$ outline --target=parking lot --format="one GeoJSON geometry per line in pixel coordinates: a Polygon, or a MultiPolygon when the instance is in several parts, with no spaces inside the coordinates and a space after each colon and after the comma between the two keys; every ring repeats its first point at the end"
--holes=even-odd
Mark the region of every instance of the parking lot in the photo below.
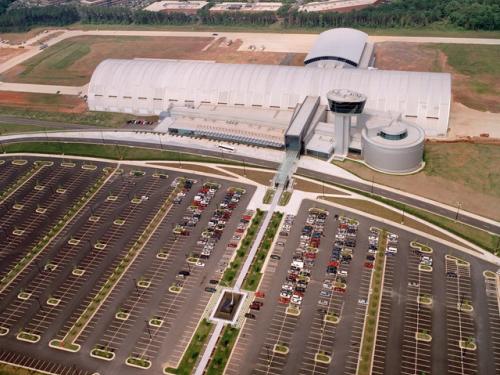
{"type": "MultiPolygon", "coordinates": [[[[371,256],[377,227],[382,228],[381,223],[311,202],[305,202],[294,219],[290,232],[281,245],[274,248],[275,259],[271,259],[259,290],[264,296],[260,310],[252,312],[255,318],[246,320],[226,372],[230,374],[356,374],[367,303],[370,292],[371,263],[376,262],[371,256]],[[282,303],[286,278],[295,261],[294,257],[308,218],[308,209],[312,206],[322,208],[329,212],[314,262],[303,267],[312,273],[297,316],[287,314],[288,305],[282,303]],[[342,217],[353,223],[359,222],[353,248],[337,241],[342,217]],[[345,282],[345,293],[331,286],[340,286],[345,282]],[[341,256],[351,254],[350,262],[341,256]],[[340,250],[340,263],[335,262],[340,250]]],[[[498,305],[495,306],[494,293],[485,288],[482,273],[485,269],[495,270],[491,266],[477,258],[452,251],[446,247],[384,224],[390,238],[382,249],[386,258],[383,282],[383,287],[372,374],[475,373],[495,374],[496,357],[491,355],[489,341],[498,342],[498,305]],[[490,296],[489,303],[473,293],[478,288],[490,296]],[[484,320],[479,324],[471,318],[480,313],[484,320]],[[431,250],[418,248],[415,244],[426,244],[431,250]],[[477,280],[481,282],[476,288],[472,283],[477,280]],[[479,357],[489,362],[481,365],[479,357]]]]}
{"type": "MultiPolygon", "coordinates": [[[[166,362],[175,364],[186,347],[211,295],[208,281],[217,275],[221,260],[253,193],[252,187],[191,175],[182,179],[178,172],[147,169],[137,170],[127,167],[117,172],[42,253],[39,260],[25,270],[5,289],[0,311],[1,347],[26,353],[34,349],[42,370],[62,366],[61,358],[68,356],[74,359],[74,373],[99,370],[104,372],[137,373],[124,363],[128,357],[139,357],[151,362],[154,372],[158,372],[166,362]],[[72,329],[92,299],[99,291],[152,219],[161,204],[168,197],[174,204],[131,265],[75,340],[81,347],[78,356],[48,348],[49,341],[55,338],[61,339],[72,329]],[[113,353],[113,361],[108,361],[94,355],[94,348],[113,353]],[[37,348],[45,348],[41,356],[37,348]],[[168,340],[174,336],[179,340],[168,340]]],[[[37,177],[39,182],[28,182],[45,185],[46,200],[58,195],[47,186],[53,186],[55,191],[64,185],[66,196],[77,196],[79,190],[71,191],[73,185],[84,191],[85,183],[92,184],[92,179],[79,176],[86,171],[77,161],[73,167],[61,167],[59,161],[37,177]]],[[[33,189],[26,184],[16,194],[31,198],[33,189]]],[[[91,172],[98,176],[103,170],[103,164],[91,172]]],[[[32,199],[29,204],[36,207],[39,200],[32,199]]]]}
{"type": "MultiPolygon", "coordinates": [[[[66,374],[117,374],[158,373],[166,366],[177,366],[201,318],[207,316],[207,308],[220,290],[218,283],[255,212],[247,209],[255,188],[238,183],[182,172],[125,166],[115,170],[116,165],[46,158],[49,163],[41,167],[31,158],[13,163],[13,158],[0,158],[1,189],[16,186],[0,204],[3,219],[0,234],[0,276],[4,279],[0,292],[0,360],[66,374]],[[48,347],[50,340],[68,340],[81,348],[76,354],[48,347]],[[143,236],[163,207],[168,207],[146,241],[143,236]],[[89,308],[104,289],[109,290],[89,316],[89,308]],[[125,364],[131,359],[144,365],[142,371],[125,364]],[[81,204],[74,215],[67,215],[68,207],[81,204]],[[20,175],[32,174],[31,178],[19,182],[20,175]],[[98,190],[91,190],[98,181],[102,182],[98,190]],[[59,222],[59,231],[50,230],[59,222]],[[31,249],[38,249],[34,260],[31,249]],[[116,269],[124,269],[118,278],[116,269]],[[130,249],[137,249],[132,258],[130,249]]],[[[373,358],[372,374],[497,374],[500,367],[500,326],[495,268],[478,258],[356,214],[316,202],[304,201],[297,215],[285,215],[266,262],[259,288],[244,305],[241,330],[225,374],[356,374],[371,293],[371,278],[379,256],[385,257],[381,301],[373,358]],[[379,243],[381,229],[387,231],[387,242],[379,243]]]]}

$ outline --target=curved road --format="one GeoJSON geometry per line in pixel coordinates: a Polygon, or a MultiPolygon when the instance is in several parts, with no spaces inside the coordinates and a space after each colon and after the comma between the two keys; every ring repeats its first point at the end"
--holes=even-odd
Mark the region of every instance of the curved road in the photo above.
{"type": "MultiPolygon", "coordinates": [[[[298,168],[297,173],[299,175],[335,184],[343,185],[369,193],[373,192],[375,194],[429,211],[449,218],[454,220],[456,216],[456,209],[441,204],[407,194],[403,192],[399,193],[389,188],[385,188],[381,186],[372,186],[371,182],[358,180],[354,181],[350,179],[303,168],[298,168]]],[[[196,144],[188,145],[173,144],[168,142],[161,144],[157,142],[134,140],[106,139],[106,135],[121,132],[119,131],[111,132],[101,132],[101,138],[89,138],[73,137],[69,134],[64,137],[49,133],[35,136],[29,134],[18,136],[14,139],[1,139],[0,144],[15,143],[26,141],[38,141],[46,139],[48,140],[66,142],[80,142],[129,145],[150,148],[165,149],[198,154],[209,156],[221,157],[221,152],[214,149],[203,148],[196,144]]],[[[496,234],[500,234],[500,223],[492,220],[487,220],[475,215],[464,213],[459,216],[458,221],[465,223],[496,234]]],[[[259,165],[269,168],[277,169],[280,163],[256,157],[231,153],[223,153],[226,159],[259,165]]]]}

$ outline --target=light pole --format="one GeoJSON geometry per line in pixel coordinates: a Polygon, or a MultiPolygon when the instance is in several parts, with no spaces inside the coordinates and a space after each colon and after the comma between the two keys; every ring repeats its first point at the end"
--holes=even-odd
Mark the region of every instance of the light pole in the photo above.
{"type": "Polygon", "coordinates": [[[458,220],[459,214],[462,204],[460,201],[458,202],[457,203],[457,210],[455,220],[456,221],[458,220]]]}

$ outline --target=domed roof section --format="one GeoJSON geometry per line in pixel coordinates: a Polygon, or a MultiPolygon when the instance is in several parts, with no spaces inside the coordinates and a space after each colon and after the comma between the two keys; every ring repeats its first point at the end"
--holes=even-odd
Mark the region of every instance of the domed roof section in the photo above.
{"type": "Polygon", "coordinates": [[[305,65],[321,60],[335,60],[343,62],[356,68],[359,64],[368,39],[368,35],[361,31],[349,28],[336,28],[324,32],[320,34],[304,61],[305,65]]]}

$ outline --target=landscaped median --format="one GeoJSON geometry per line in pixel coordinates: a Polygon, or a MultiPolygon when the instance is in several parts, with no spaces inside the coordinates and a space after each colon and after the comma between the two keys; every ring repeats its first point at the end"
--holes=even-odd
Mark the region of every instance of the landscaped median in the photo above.
{"type": "Polygon", "coordinates": [[[235,280],[237,274],[239,270],[243,263],[245,257],[252,246],[260,226],[265,215],[265,211],[257,209],[249,227],[247,228],[245,236],[241,242],[239,247],[236,252],[234,257],[230,264],[225,271],[219,283],[223,286],[231,286],[235,280]]]}
{"type": "Polygon", "coordinates": [[[7,199],[24,184],[32,178],[45,167],[54,164],[48,160],[47,162],[41,161],[37,161],[29,171],[15,181],[12,185],[8,186],[5,190],[0,193],[0,204],[2,203],[7,199]]]}
{"type": "Polygon", "coordinates": [[[169,367],[164,368],[164,374],[170,374],[187,375],[191,374],[194,367],[204,345],[209,336],[212,329],[213,325],[206,320],[204,318],[199,324],[194,334],[193,335],[190,343],[186,349],[182,358],[177,367],[178,368],[169,367]]]}
{"type": "Polygon", "coordinates": [[[106,182],[112,174],[108,173],[109,174],[103,174],[80,198],[57,222],[27,254],[16,263],[0,281],[0,293],[29,265],[52,241],[78,214],[85,205],[93,198],[106,182]]]}
{"type": "Polygon", "coordinates": [[[251,266],[243,284],[242,288],[246,290],[255,291],[259,283],[262,276],[262,270],[265,260],[274,240],[283,217],[283,213],[275,212],[273,214],[258,250],[256,253],[251,266]]]}
{"type": "Polygon", "coordinates": [[[370,293],[365,319],[360,352],[360,356],[358,364],[357,375],[369,375],[371,372],[373,357],[376,341],[378,320],[382,294],[384,277],[385,263],[385,259],[384,252],[386,247],[387,237],[387,233],[382,229],[380,236],[378,246],[378,250],[374,269],[372,273],[370,285],[371,295],[370,293]]]}
{"type": "Polygon", "coordinates": [[[208,365],[205,375],[222,375],[226,366],[239,333],[239,329],[226,325],[224,329],[221,337],[218,342],[213,355],[208,365]]]}
{"type": "MultiPolygon", "coordinates": [[[[173,199],[179,191],[179,183],[183,179],[178,179],[177,187],[172,191],[139,237],[126,254],[101,288],[93,298],[73,325],[61,340],[52,340],[49,345],[54,348],[73,351],[77,351],[81,348],[75,342],[88,323],[94,316],[109,295],[131,265],[144,248],[173,205],[173,199]]],[[[132,358],[133,365],[137,364],[132,358]]]]}

